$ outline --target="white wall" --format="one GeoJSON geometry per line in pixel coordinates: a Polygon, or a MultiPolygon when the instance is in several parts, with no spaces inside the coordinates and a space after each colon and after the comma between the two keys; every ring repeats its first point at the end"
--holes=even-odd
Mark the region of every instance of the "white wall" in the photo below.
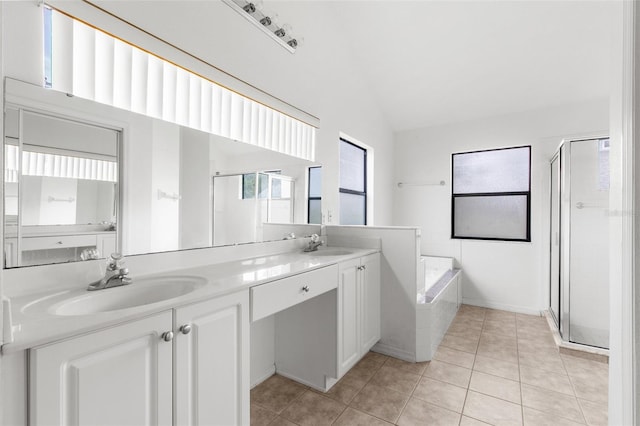
{"type": "MultiPolygon", "coordinates": [[[[288,1],[276,2],[273,6],[284,20],[291,22],[305,39],[305,43],[294,55],[288,52],[221,2],[199,2],[165,1],[154,4],[153,13],[149,13],[149,3],[145,1],[99,2],[100,6],[147,31],[189,52],[286,102],[319,117],[321,125],[317,133],[316,161],[323,165],[323,211],[331,210],[334,224],[339,220],[338,180],[339,176],[339,133],[343,132],[373,148],[375,152],[374,186],[375,190],[374,211],[375,225],[391,224],[392,199],[393,157],[392,130],[383,116],[352,58],[354,54],[345,48],[340,37],[341,33],[322,2],[302,2],[288,1]]],[[[115,34],[143,46],[147,43],[142,35],[120,29],[106,15],[92,13],[83,17],[99,27],[107,27],[115,34]]],[[[77,0],[57,4],[63,8],[73,8],[77,0]]],[[[202,66],[201,62],[194,61],[194,66],[202,66]]]]}
{"type": "Polygon", "coordinates": [[[436,183],[444,179],[446,186],[418,186],[394,187],[394,225],[418,226],[422,228],[422,255],[453,256],[463,271],[463,295],[465,303],[527,313],[536,313],[547,307],[548,301],[549,199],[549,160],[564,137],[606,133],[608,128],[608,99],[588,102],[485,119],[402,132],[396,135],[395,182],[423,182],[436,183]],[[451,169],[451,153],[473,150],[495,148],[520,145],[532,145],[531,184],[531,243],[454,240],[450,239],[451,169]]]}

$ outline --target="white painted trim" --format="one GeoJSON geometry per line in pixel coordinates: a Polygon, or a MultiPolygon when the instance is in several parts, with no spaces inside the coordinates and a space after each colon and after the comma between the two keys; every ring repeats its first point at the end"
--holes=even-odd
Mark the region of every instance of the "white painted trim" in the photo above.
{"type": "Polygon", "coordinates": [[[374,216],[374,205],[375,188],[374,184],[375,178],[375,152],[374,148],[343,132],[339,132],[339,136],[338,143],[340,139],[344,139],[353,144],[366,150],[366,201],[366,221],[368,227],[375,224],[374,216]]]}
{"type": "Polygon", "coordinates": [[[518,313],[537,316],[542,316],[541,311],[527,307],[522,307],[522,306],[506,304],[483,299],[473,298],[468,298],[463,296],[462,303],[466,305],[470,305],[492,309],[501,310],[518,313]]]}
{"type": "Polygon", "coordinates": [[[276,373],[276,369],[274,364],[269,370],[267,370],[261,374],[255,382],[251,383],[250,389],[251,388],[252,389],[260,384],[272,376],[276,373]]]}
{"type": "Polygon", "coordinates": [[[617,138],[619,145],[619,150],[614,158],[620,171],[612,183],[610,219],[611,244],[610,249],[610,331],[609,398],[609,424],[631,425],[636,424],[636,384],[637,380],[635,334],[635,298],[634,263],[635,259],[634,242],[636,217],[634,207],[635,186],[634,177],[634,136],[635,70],[635,57],[636,13],[640,12],[634,2],[624,1],[620,7],[621,22],[612,22],[613,25],[621,25],[622,30],[616,37],[616,42],[621,42],[614,60],[621,60],[622,68],[613,67],[621,73],[615,77],[612,95],[611,114],[611,134],[617,138]]]}
{"type": "Polygon", "coordinates": [[[390,345],[378,342],[371,349],[371,351],[403,360],[409,362],[415,362],[415,353],[400,349],[390,345]]]}

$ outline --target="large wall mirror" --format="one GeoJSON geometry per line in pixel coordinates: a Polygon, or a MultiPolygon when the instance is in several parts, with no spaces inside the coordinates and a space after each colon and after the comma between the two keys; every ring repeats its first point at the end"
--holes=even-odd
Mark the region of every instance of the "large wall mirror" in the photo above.
{"type": "Polygon", "coordinates": [[[116,250],[129,255],[249,243],[282,238],[295,229],[297,234],[318,233],[320,228],[292,228],[273,224],[306,224],[306,188],[308,169],[314,156],[315,132],[312,126],[245,97],[61,13],[24,2],[4,3],[2,32],[4,60],[4,268],[103,258],[116,250]]]}
{"type": "Polygon", "coordinates": [[[128,255],[258,242],[283,236],[263,232],[267,223],[306,223],[305,182],[311,162],[219,136],[6,78],[5,87],[5,238],[4,259],[6,268],[101,258],[118,249],[128,255]]]}

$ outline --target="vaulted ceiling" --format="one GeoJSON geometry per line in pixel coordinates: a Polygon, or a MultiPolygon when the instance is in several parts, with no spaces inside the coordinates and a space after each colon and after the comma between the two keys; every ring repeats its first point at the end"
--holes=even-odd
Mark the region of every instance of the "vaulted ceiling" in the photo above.
{"type": "Polygon", "coordinates": [[[282,20],[290,22],[305,39],[305,44],[292,56],[219,1],[162,1],[156,2],[136,1],[119,2],[101,1],[100,5],[242,78],[313,113],[320,108],[314,100],[322,96],[327,84],[364,85],[393,129],[398,131],[608,97],[613,36],[619,25],[613,21],[617,1],[556,0],[429,1],[309,0],[286,1],[264,0],[265,7],[277,10],[282,20]]]}

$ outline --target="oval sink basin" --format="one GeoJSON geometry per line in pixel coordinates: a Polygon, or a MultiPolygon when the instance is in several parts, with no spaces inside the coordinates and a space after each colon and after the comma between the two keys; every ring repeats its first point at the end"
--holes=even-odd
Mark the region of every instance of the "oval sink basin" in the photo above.
{"type": "Polygon", "coordinates": [[[307,252],[311,255],[316,256],[340,256],[352,254],[354,252],[349,250],[336,248],[328,248],[326,249],[318,249],[317,251],[307,252]]]}
{"type": "Polygon", "coordinates": [[[53,314],[67,316],[84,315],[108,312],[137,307],[160,302],[186,295],[205,285],[207,281],[203,277],[185,276],[169,276],[163,277],[134,280],[132,284],[113,288],[88,292],[53,305],[48,311],[53,314]]]}

